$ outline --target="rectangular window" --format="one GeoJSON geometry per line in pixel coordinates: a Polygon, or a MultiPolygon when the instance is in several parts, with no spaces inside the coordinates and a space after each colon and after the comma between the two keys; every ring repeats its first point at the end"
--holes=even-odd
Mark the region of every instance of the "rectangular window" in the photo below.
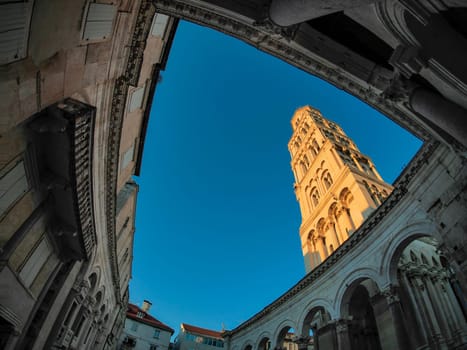
{"type": "Polygon", "coordinates": [[[19,275],[27,287],[30,287],[40,270],[45,263],[52,252],[52,248],[46,237],[44,237],[34,250],[34,251],[29,258],[20,271],[19,275]]]}
{"type": "Polygon", "coordinates": [[[0,178],[0,216],[6,212],[9,207],[15,203],[23,194],[27,192],[28,188],[28,184],[23,161],[20,161],[7,173],[0,178]]]}
{"type": "Polygon", "coordinates": [[[151,344],[149,348],[149,350],[157,350],[158,346],[154,344],[151,344]]]}
{"type": "Polygon", "coordinates": [[[130,330],[131,329],[133,331],[137,331],[138,327],[138,324],[136,322],[132,322],[130,330]]]}
{"type": "Polygon", "coordinates": [[[27,46],[33,1],[12,1],[5,3],[7,1],[1,1],[0,8],[0,64],[5,64],[27,57],[27,46]]]}
{"type": "Polygon", "coordinates": [[[126,168],[131,161],[133,161],[134,157],[135,142],[134,144],[133,142],[132,146],[125,151],[121,159],[121,164],[120,169],[122,170],[126,168]]]}
{"type": "Polygon", "coordinates": [[[85,41],[101,41],[105,40],[111,36],[113,27],[113,22],[117,11],[117,7],[111,4],[89,3],[87,13],[86,13],[84,26],[82,38],[85,41]]]}
{"type": "Polygon", "coordinates": [[[154,17],[151,30],[151,35],[163,37],[165,33],[169,17],[167,15],[161,14],[156,14],[154,17]]]}
{"type": "Polygon", "coordinates": [[[153,338],[159,339],[160,335],[160,330],[155,330],[153,336],[153,338]]]}

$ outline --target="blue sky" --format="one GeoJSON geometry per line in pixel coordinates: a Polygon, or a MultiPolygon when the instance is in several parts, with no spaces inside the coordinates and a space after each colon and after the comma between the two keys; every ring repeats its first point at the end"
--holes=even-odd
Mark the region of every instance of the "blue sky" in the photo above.
{"type": "Polygon", "coordinates": [[[157,87],[145,145],[141,175],[137,180],[140,185],[136,222],[133,275],[130,285],[130,301],[139,304],[146,298],[153,303],[151,314],[178,331],[181,322],[217,330],[234,328],[274,300],[304,276],[305,272],[298,233],[300,214],[293,190],[293,178],[287,144],[291,134],[290,119],[296,108],[308,104],[320,110],[324,116],[338,123],[364,153],[370,156],[384,179],[391,184],[422,143],[388,119],[350,95],[246,44],[209,29],[185,22],[180,22],[162,81],[157,87]]]}

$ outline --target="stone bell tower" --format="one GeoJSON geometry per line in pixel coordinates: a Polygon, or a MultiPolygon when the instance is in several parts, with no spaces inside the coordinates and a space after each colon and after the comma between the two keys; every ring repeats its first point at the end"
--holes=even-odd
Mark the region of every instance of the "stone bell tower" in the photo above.
{"type": "Polygon", "coordinates": [[[354,143],[337,124],[324,118],[319,111],[309,106],[305,106],[296,110],[291,121],[293,133],[288,145],[291,156],[291,165],[295,178],[294,186],[297,199],[300,205],[302,220],[300,228],[300,235],[306,271],[307,273],[315,268],[338,248],[384,200],[392,190],[392,186],[383,181],[369,157],[362,154],[354,143]]]}

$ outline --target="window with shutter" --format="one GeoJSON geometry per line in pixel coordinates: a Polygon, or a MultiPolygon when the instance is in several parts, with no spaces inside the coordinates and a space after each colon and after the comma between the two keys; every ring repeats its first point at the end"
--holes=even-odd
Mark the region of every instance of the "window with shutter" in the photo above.
{"type": "Polygon", "coordinates": [[[106,40],[111,36],[112,32],[114,19],[117,11],[117,7],[111,4],[89,3],[88,10],[86,14],[82,38],[85,41],[93,41],[91,42],[106,40]]]}
{"type": "Polygon", "coordinates": [[[33,1],[21,1],[4,3],[1,0],[0,5],[0,64],[6,64],[27,57],[27,46],[33,1]]]}
{"type": "Polygon", "coordinates": [[[25,169],[23,161],[19,161],[11,170],[4,175],[0,177],[0,216],[2,216],[23,194],[27,192],[29,187],[28,182],[26,176],[25,169]]]}
{"type": "Polygon", "coordinates": [[[169,17],[167,15],[161,14],[156,14],[154,17],[151,30],[151,35],[163,37],[166,29],[169,17]]]}

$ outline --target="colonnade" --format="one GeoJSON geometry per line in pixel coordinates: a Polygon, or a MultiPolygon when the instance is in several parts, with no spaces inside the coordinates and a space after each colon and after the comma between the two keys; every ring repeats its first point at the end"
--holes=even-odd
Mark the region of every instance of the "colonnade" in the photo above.
{"type": "Polygon", "coordinates": [[[284,314],[288,321],[279,322],[275,329],[259,328],[254,331],[261,334],[257,340],[240,344],[230,341],[230,350],[244,350],[249,347],[253,350],[264,350],[264,344],[270,344],[271,349],[286,350],[292,340],[295,350],[358,350],[431,349],[435,350],[461,348],[467,344],[466,319],[461,305],[450,281],[451,275],[449,267],[442,264],[442,259],[433,245],[422,240],[416,239],[402,248],[402,253],[395,253],[393,262],[397,271],[396,280],[389,281],[385,284],[368,277],[359,278],[348,284],[343,285],[344,289],[342,293],[337,293],[339,307],[336,311],[330,304],[308,301],[308,305],[313,305],[305,315],[290,318],[293,313],[284,314]],[[295,332],[293,337],[284,338],[292,328],[295,332]]]}

